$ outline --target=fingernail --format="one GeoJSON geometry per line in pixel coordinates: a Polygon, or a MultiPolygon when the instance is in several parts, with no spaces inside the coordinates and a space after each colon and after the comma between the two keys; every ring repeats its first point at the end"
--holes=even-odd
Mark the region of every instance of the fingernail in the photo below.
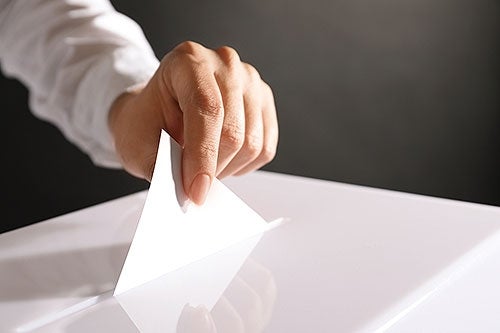
{"type": "Polygon", "coordinates": [[[189,195],[191,200],[198,205],[202,205],[205,200],[211,184],[211,179],[209,175],[203,173],[197,175],[191,184],[190,191],[189,195]]]}

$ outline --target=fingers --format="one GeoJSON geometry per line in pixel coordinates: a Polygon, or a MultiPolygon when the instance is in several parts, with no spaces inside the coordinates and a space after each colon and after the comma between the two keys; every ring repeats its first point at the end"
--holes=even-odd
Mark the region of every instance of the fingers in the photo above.
{"type": "Polygon", "coordinates": [[[186,303],[183,309],[177,323],[176,333],[218,333],[217,329],[210,313],[205,307],[201,305],[195,308],[186,303]]]}
{"type": "Polygon", "coordinates": [[[249,70],[250,83],[245,98],[245,115],[246,119],[245,138],[243,146],[231,162],[218,176],[221,178],[231,175],[241,175],[257,169],[270,162],[275,157],[278,138],[278,126],[272,91],[268,85],[259,79],[258,74],[251,73],[256,71],[249,64],[249,70]]]}
{"type": "Polygon", "coordinates": [[[261,317],[262,327],[268,326],[267,325],[271,319],[277,295],[277,289],[276,282],[272,273],[270,270],[251,258],[248,258],[247,260],[240,270],[238,274],[255,292],[261,298],[262,310],[261,317]]]}
{"type": "Polygon", "coordinates": [[[219,175],[222,170],[226,169],[227,165],[231,162],[243,145],[245,133],[245,108],[243,95],[244,89],[244,83],[241,79],[241,62],[236,52],[232,49],[228,47],[222,47],[216,51],[223,64],[222,68],[214,73],[220,89],[222,97],[224,110],[224,117],[221,135],[217,165],[216,175],[219,175]]]}
{"type": "Polygon", "coordinates": [[[124,168],[131,174],[140,178],[151,180],[156,158],[156,154],[158,145],[161,120],[159,113],[151,112],[142,113],[141,110],[142,103],[139,95],[126,93],[119,97],[112,106],[109,116],[109,125],[113,138],[117,154],[124,168]]]}
{"type": "Polygon", "coordinates": [[[247,95],[244,97],[245,119],[245,127],[242,136],[242,143],[241,147],[234,156],[229,164],[224,169],[219,172],[218,177],[223,178],[233,174],[245,166],[250,162],[256,159],[262,150],[263,140],[263,131],[261,103],[260,96],[251,96],[247,95]]]}
{"type": "MultiPolygon", "coordinates": [[[[235,175],[241,175],[258,169],[265,165],[274,159],[278,143],[279,134],[277,117],[274,100],[271,88],[267,84],[263,83],[264,97],[263,101],[261,123],[263,128],[262,131],[262,144],[260,147],[259,154],[254,158],[248,159],[246,164],[238,170],[233,173],[235,175]]],[[[247,144],[248,150],[247,154],[253,156],[256,150],[256,146],[248,145],[247,144]]]]}
{"type": "Polygon", "coordinates": [[[220,178],[234,174],[242,174],[256,169],[267,163],[274,157],[278,136],[276,114],[272,93],[268,85],[263,82],[255,68],[242,62],[234,49],[223,47],[213,51],[193,42],[186,42],[178,46],[166,59],[166,69],[163,76],[166,90],[171,92],[182,113],[182,139],[184,148],[182,163],[184,189],[191,200],[198,204],[202,204],[215,176],[220,178]]]}
{"type": "Polygon", "coordinates": [[[224,113],[222,97],[217,83],[214,77],[208,74],[205,68],[194,68],[192,74],[192,81],[186,84],[187,90],[180,92],[179,105],[184,114],[184,147],[182,163],[184,189],[191,200],[198,204],[202,204],[215,176],[224,113]]]}
{"type": "Polygon", "coordinates": [[[266,83],[262,81],[257,71],[251,65],[243,64],[246,72],[247,83],[244,94],[245,120],[245,127],[244,142],[242,147],[227,166],[218,175],[219,179],[231,175],[240,175],[257,169],[270,162],[275,156],[278,139],[278,127],[273,94],[271,89],[266,83]]]}
{"type": "Polygon", "coordinates": [[[244,321],[241,316],[228,299],[223,295],[222,295],[217,302],[213,308],[211,312],[212,317],[215,323],[217,329],[217,333],[246,333],[244,321]]]}

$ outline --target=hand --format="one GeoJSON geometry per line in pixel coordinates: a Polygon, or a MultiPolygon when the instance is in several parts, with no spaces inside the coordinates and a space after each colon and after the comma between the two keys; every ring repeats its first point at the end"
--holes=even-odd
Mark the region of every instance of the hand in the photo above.
{"type": "Polygon", "coordinates": [[[214,177],[222,178],[231,175],[240,175],[257,169],[274,159],[278,140],[278,126],[272,90],[260,77],[254,67],[241,61],[236,51],[228,47],[211,50],[193,42],[183,42],[163,58],[157,71],[145,87],[123,94],[114,102],[109,115],[109,124],[117,152],[125,169],[135,176],[151,181],[161,130],[165,129],[183,148],[182,169],[184,189],[189,198],[197,204],[203,203],[214,177]]]}

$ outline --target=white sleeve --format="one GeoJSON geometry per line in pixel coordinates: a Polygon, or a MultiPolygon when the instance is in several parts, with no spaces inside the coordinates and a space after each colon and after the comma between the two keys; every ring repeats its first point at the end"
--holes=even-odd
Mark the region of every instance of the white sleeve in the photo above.
{"type": "Polygon", "coordinates": [[[108,167],[120,167],[113,145],[107,122],[108,111],[114,99],[131,86],[146,82],[151,77],[158,66],[158,61],[143,34],[141,29],[135,22],[123,15],[116,12],[108,0],[0,0],[0,61],[3,73],[16,78],[29,88],[30,96],[29,104],[35,115],[58,126],[66,137],[87,153],[96,164],[108,167]]]}

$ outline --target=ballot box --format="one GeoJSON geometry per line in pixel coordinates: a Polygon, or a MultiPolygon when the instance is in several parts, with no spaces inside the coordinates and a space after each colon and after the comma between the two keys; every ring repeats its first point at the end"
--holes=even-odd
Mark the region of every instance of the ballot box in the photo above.
{"type": "MultiPolygon", "coordinates": [[[[141,192],[68,214],[0,235],[0,332],[274,332],[500,332],[500,208],[267,172],[256,172],[250,175],[228,179],[223,182],[267,221],[284,218],[279,225],[115,297],[113,292],[146,199],[146,192],[141,192]]],[[[165,259],[178,253],[164,253],[165,259]]]]}

